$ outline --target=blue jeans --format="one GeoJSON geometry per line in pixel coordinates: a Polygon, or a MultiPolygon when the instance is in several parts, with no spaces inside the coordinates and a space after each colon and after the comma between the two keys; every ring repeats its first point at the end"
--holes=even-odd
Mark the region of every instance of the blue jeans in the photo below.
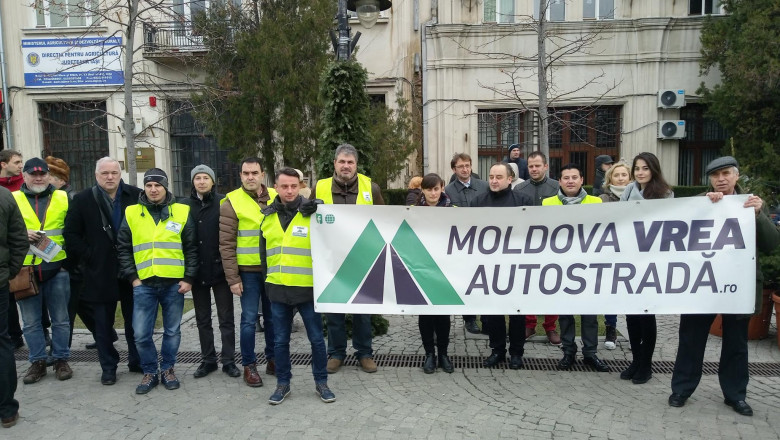
{"type": "Polygon", "coordinates": [[[163,326],[164,330],[161,348],[162,361],[159,366],[160,370],[166,370],[174,366],[181,339],[180,327],[182,316],[184,300],[184,295],[178,292],[180,286],[176,283],[168,286],[154,287],[142,285],[133,288],[134,303],[133,312],[133,327],[136,345],[144,374],[156,374],[158,370],[158,353],[153,339],[155,323],[159,304],[162,308],[163,326]]]}
{"type": "Polygon", "coordinates": [[[267,361],[274,359],[274,330],[272,322],[273,312],[264,291],[265,274],[260,272],[240,272],[243,288],[243,292],[240,298],[241,307],[240,334],[240,347],[243,367],[257,362],[255,350],[255,336],[257,317],[260,303],[262,299],[264,312],[265,344],[264,353],[267,361]]]}
{"type": "Polygon", "coordinates": [[[33,362],[47,359],[45,340],[41,320],[42,300],[46,302],[51,322],[52,358],[57,359],[68,360],[70,355],[69,341],[70,335],[70,323],[68,311],[68,305],[70,297],[70,280],[68,272],[60,271],[52,278],[45,282],[39,283],[39,294],[24,299],[17,302],[21,310],[22,318],[24,324],[23,333],[29,348],[29,361],[33,362]]]}
{"type": "Polygon", "coordinates": [[[312,372],[316,384],[327,383],[327,372],[326,368],[327,360],[326,348],[324,339],[321,315],[314,310],[314,302],[310,301],[293,306],[275,302],[270,302],[273,318],[273,324],[275,332],[275,353],[277,385],[289,385],[292,376],[289,345],[293,317],[296,307],[302,318],[312,350],[312,372]]]}
{"type": "Polygon", "coordinates": [[[617,319],[617,315],[604,315],[604,319],[606,327],[607,326],[616,327],[617,319]]]}
{"type": "MultiPolygon", "coordinates": [[[[328,342],[328,354],[331,358],[344,360],[346,356],[347,340],[347,335],[345,321],[345,314],[327,314],[328,342]]],[[[352,341],[355,352],[355,356],[359,359],[373,356],[372,343],[372,338],[371,315],[361,314],[353,314],[352,341]]]]}

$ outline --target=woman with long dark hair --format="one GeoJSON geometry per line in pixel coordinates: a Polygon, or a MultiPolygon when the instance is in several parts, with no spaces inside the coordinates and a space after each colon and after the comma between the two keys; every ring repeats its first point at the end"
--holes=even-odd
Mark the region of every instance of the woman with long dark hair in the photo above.
{"type": "MultiPolygon", "coordinates": [[[[652,377],[651,365],[657,336],[657,328],[655,315],[626,315],[626,322],[633,359],[629,367],[620,374],[621,379],[630,380],[635,384],[644,384],[652,377]]],[[[631,172],[633,182],[627,186],[620,198],[623,201],[670,198],[674,196],[670,186],[665,180],[662,174],[659,160],[653,153],[643,152],[634,157],[631,172]]]]}
{"type": "MultiPolygon", "coordinates": [[[[448,356],[449,336],[451,325],[450,315],[419,315],[419,329],[425,353],[425,358],[423,370],[426,374],[434,373],[437,367],[436,348],[438,348],[438,367],[449,374],[455,370],[448,356]]],[[[432,173],[424,176],[421,182],[421,194],[415,206],[425,206],[446,207],[451,206],[450,199],[443,190],[445,185],[443,179],[437,174],[432,173]]]]}

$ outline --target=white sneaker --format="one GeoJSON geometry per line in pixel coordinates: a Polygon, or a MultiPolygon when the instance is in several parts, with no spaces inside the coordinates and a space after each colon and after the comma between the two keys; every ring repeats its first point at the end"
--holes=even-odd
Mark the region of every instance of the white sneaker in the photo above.
{"type": "Polygon", "coordinates": [[[614,350],[616,347],[616,345],[614,341],[605,341],[604,345],[606,349],[610,350],[614,350]]]}

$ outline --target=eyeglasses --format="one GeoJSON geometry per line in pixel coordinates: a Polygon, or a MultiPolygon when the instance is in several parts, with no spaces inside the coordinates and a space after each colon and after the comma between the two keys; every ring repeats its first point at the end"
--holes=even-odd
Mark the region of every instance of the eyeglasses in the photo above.
{"type": "Polygon", "coordinates": [[[471,164],[460,164],[462,165],[458,165],[454,168],[459,169],[467,169],[471,168],[471,164]]]}

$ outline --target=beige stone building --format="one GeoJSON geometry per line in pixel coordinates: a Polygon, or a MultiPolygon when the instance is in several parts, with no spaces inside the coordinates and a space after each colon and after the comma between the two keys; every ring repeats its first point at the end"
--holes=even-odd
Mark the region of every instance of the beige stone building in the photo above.
{"type": "MultiPolygon", "coordinates": [[[[550,128],[551,172],[571,161],[587,166],[592,181],[593,158],[601,153],[629,159],[642,150],[657,153],[672,184],[699,183],[703,168],[725,143],[725,132],[715,123],[703,117],[703,107],[697,103],[696,90],[701,82],[717,83],[717,75],[699,77],[699,33],[706,14],[722,14],[716,0],[551,0],[546,14],[549,24],[548,52],[563,39],[572,41],[585,35],[598,34],[590,47],[563,55],[553,64],[550,98],[554,114],[550,128]],[[659,121],[685,121],[685,134],[659,140],[659,121]],[[665,107],[659,104],[659,91],[670,91],[686,105],[665,107]]],[[[369,94],[393,108],[398,92],[418,108],[423,145],[394,186],[402,186],[411,175],[435,172],[450,177],[449,158],[458,151],[472,154],[483,173],[490,162],[504,158],[509,144],[520,143],[525,155],[538,147],[536,107],[538,103],[535,67],[537,0],[395,0],[392,9],[383,13],[376,25],[368,30],[352,19],[352,32],[361,31],[356,57],[370,72],[369,94]]],[[[4,0],[0,2],[7,96],[14,112],[3,134],[3,146],[20,150],[25,157],[55,155],[71,164],[73,185],[81,189],[91,184],[94,160],[106,154],[125,161],[125,135],[120,118],[124,111],[121,51],[105,50],[107,44],[120,47],[126,43],[105,40],[122,36],[118,24],[127,18],[118,12],[111,22],[69,13],[69,9],[93,0],[4,0]]],[[[168,171],[178,196],[189,189],[189,169],[200,162],[213,165],[223,188],[237,187],[237,174],[226,153],[185,110],[169,117],[170,111],[181,107],[200,79],[184,60],[204,50],[187,19],[198,10],[209,6],[209,0],[170,0],[152,23],[138,25],[133,50],[137,82],[132,99],[136,146],[140,147],[139,171],[154,165],[168,171]]]]}

